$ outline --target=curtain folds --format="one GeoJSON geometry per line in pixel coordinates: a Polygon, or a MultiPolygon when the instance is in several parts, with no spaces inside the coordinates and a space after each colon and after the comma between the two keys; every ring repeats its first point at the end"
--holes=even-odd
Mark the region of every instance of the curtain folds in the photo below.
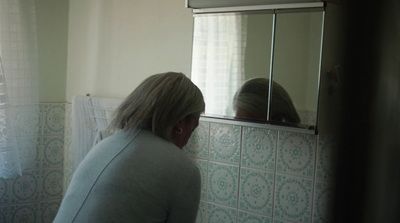
{"type": "Polygon", "coordinates": [[[38,88],[37,44],[35,6],[34,0],[0,0],[0,53],[1,57],[0,92],[0,177],[8,178],[22,174],[22,170],[28,168],[35,168],[38,156],[38,139],[40,118],[38,88]]]}
{"type": "Polygon", "coordinates": [[[247,25],[247,15],[237,16],[201,16],[195,17],[193,41],[193,51],[191,79],[199,87],[202,92],[207,105],[205,114],[229,115],[233,115],[232,103],[233,95],[243,81],[244,77],[244,52],[246,47],[247,25]]]}

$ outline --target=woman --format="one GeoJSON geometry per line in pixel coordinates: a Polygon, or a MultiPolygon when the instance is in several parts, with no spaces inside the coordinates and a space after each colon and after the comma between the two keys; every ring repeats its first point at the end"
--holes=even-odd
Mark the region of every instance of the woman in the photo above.
{"type": "Polygon", "coordinates": [[[76,170],[56,217],[55,222],[171,222],[195,222],[200,198],[200,174],[198,169],[184,153],[182,149],[188,141],[193,131],[198,125],[200,115],[205,109],[203,97],[199,89],[182,73],[169,72],[155,75],[148,78],[133,91],[118,108],[110,127],[116,133],[97,144],[88,154],[76,170]]]}

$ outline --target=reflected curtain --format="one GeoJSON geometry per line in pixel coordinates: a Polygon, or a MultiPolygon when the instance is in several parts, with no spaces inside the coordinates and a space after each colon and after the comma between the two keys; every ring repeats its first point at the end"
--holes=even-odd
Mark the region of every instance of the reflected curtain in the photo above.
{"type": "Polygon", "coordinates": [[[39,126],[39,113],[37,50],[35,6],[34,0],[0,0],[0,53],[1,57],[0,64],[1,68],[0,81],[0,177],[8,178],[22,174],[22,170],[28,168],[32,168],[36,167],[39,126]]]}
{"type": "Polygon", "coordinates": [[[233,95],[243,81],[244,77],[244,52],[246,47],[247,25],[247,15],[233,16],[201,16],[195,17],[193,37],[193,51],[191,80],[199,87],[203,94],[206,104],[206,109],[205,114],[228,115],[230,116],[234,114],[232,107],[232,103],[233,95]]]}

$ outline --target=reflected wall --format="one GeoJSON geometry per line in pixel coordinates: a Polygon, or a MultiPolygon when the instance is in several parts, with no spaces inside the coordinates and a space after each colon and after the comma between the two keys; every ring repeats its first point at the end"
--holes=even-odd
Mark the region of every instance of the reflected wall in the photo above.
{"type": "MultiPolygon", "coordinates": [[[[273,70],[273,80],[282,85],[288,92],[295,104],[296,109],[301,119],[301,124],[312,125],[316,125],[317,107],[319,91],[319,83],[320,63],[322,35],[323,17],[323,12],[288,12],[277,14],[276,23],[276,31],[273,70]]],[[[274,100],[274,95],[271,99],[274,100]]]]}

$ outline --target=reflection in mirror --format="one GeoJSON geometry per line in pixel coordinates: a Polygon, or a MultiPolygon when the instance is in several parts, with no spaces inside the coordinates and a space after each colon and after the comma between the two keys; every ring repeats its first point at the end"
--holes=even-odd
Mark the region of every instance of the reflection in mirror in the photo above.
{"type": "MultiPolygon", "coordinates": [[[[273,69],[273,80],[281,84],[288,92],[291,96],[301,119],[301,124],[311,128],[316,125],[319,80],[320,64],[321,43],[322,37],[323,11],[309,11],[307,12],[294,12],[278,13],[276,19],[275,43],[273,69]]],[[[274,100],[277,100],[273,91],[270,104],[274,104],[274,100]]]]}
{"type": "MultiPolygon", "coordinates": [[[[254,78],[245,82],[239,89],[234,96],[233,103],[233,107],[235,111],[235,118],[242,119],[249,119],[254,120],[267,121],[267,106],[269,91],[269,79],[265,78],[254,78]]],[[[271,102],[270,109],[270,121],[274,123],[279,123],[292,125],[300,123],[300,118],[295,108],[290,96],[284,88],[273,80],[273,86],[272,86],[274,98],[271,102]]]]}
{"type": "MultiPolygon", "coordinates": [[[[279,102],[277,89],[281,88],[287,93],[291,103],[295,108],[301,120],[295,119],[273,117],[273,112],[276,108],[270,108],[270,116],[265,120],[267,113],[261,118],[257,117],[253,120],[277,124],[299,126],[315,126],[317,106],[322,21],[322,12],[313,12],[279,13],[275,15],[271,10],[261,12],[224,13],[214,14],[195,14],[194,22],[192,66],[191,79],[199,87],[204,96],[206,104],[205,116],[229,118],[237,118],[237,110],[234,106],[234,96],[247,81],[257,78],[268,79],[273,78],[273,83],[271,98],[271,105],[279,102]]],[[[265,90],[264,103],[257,103],[261,111],[268,111],[268,85],[265,90]]]]}
{"type": "Polygon", "coordinates": [[[232,105],[233,97],[239,87],[248,79],[255,77],[269,77],[270,63],[273,16],[271,13],[236,13],[196,15],[194,20],[193,50],[191,79],[201,90],[204,96],[206,104],[205,116],[233,118],[235,114],[232,105]]]}

